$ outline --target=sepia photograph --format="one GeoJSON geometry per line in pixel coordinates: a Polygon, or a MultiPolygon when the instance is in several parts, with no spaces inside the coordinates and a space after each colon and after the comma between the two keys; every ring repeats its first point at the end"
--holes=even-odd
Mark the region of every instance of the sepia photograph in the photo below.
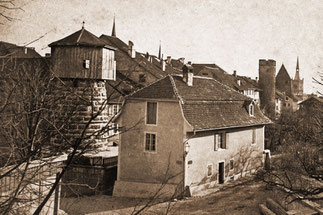
{"type": "Polygon", "coordinates": [[[317,0],[82,0],[0,0],[0,215],[225,215],[323,215],[323,30],[323,1],[317,0]]]}

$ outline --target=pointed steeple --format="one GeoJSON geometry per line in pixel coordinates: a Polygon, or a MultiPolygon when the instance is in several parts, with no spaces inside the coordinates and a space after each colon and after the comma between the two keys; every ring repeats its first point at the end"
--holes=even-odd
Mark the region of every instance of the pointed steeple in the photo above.
{"type": "Polygon", "coordinates": [[[161,54],[161,40],[160,42],[158,56],[159,61],[162,57],[161,54]]]}
{"type": "Polygon", "coordinates": [[[297,56],[297,60],[296,71],[294,80],[300,80],[299,67],[299,59],[297,56]]]}
{"type": "Polygon", "coordinates": [[[116,33],[115,24],[115,17],[114,15],[113,24],[112,32],[111,36],[116,37],[116,33]]]}

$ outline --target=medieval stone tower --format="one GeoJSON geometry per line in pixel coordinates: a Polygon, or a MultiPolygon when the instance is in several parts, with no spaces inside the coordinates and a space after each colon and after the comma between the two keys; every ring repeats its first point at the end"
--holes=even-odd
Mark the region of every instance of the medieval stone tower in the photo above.
{"type": "Polygon", "coordinates": [[[51,50],[51,69],[56,79],[55,86],[52,93],[58,100],[57,109],[57,115],[54,114],[53,121],[57,128],[61,128],[61,131],[53,138],[52,142],[59,144],[63,138],[82,138],[87,143],[107,143],[107,125],[109,121],[107,110],[107,92],[105,82],[108,80],[115,80],[116,76],[115,65],[115,48],[106,45],[97,37],[83,28],[82,29],[62,39],[50,44],[51,50]]]}
{"type": "Polygon", "coordinates": [[[275,116],[275,81],[276,65],[276,61],[274,60],[269,59],[269,60],[260,59],[259,62],[259,86],[262,90],[260,93],[260,108],[265,111],[265,112],[269,117],[274,118],[275,116]]]}

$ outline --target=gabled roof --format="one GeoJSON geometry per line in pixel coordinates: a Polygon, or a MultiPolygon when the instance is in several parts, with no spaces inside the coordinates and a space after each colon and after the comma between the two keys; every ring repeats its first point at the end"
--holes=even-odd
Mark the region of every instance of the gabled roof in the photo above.
{"type": "Polygon", "coordinates": [[[283,63],[276,77],[276,79],[282,79],[287,80],[285,79],[291,80],[291,79],[284,65],[283,63]]]}
{"type": "Polygon", "coordinates": [[[194,130],[212,130],[233,127],[242,127],[272,123],[269,119],[263,115],[258,106],[255,105],[255,111],[254,116],[250,116],[247,111],[246,101],[250,101],[250,98],[243,95],[237,92],[231,88],[211,78],[199,77],[195,76],[193,79],[193,86],[189,86],[184,82],[182,81],[182,77],[178,75],[168,75],[168,76],[128,96],[127,99],[168,99],[166,100],[172,99],[180,101],[183,112],[185,118],[194,130]]]}
{"type": "Polygon", "coordinates": [[[98,38],[98,37],[86,30],[85,29],[83,26],[82,29],[62,39],[49,44],[49,47],[56,46],[76,46],[81,45],[85,46],[104,47],[105,45],[105,43],[98,38]]]}
{"type": "Polygon", "coordinates": [[[42,56],[36,52],[34,48],[32,48],[21,46],[17,46],[17,45],[1,41],[0,42],[0,58],[4,57],[21,58],[41,58],[42,56]]]}

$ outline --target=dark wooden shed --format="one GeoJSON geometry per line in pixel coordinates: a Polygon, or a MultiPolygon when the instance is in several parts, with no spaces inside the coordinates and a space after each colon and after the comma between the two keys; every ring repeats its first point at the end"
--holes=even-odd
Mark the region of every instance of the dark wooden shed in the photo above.
{"type": "Polygon", "coordinates": [[[104,43],[97,37],[82,27],[82,29],[62,39],[50,44],[51,50],[51,69],[59,78],[75,78],[88,79],[115,80],[116,74],[115,48],[104,43]]]}

